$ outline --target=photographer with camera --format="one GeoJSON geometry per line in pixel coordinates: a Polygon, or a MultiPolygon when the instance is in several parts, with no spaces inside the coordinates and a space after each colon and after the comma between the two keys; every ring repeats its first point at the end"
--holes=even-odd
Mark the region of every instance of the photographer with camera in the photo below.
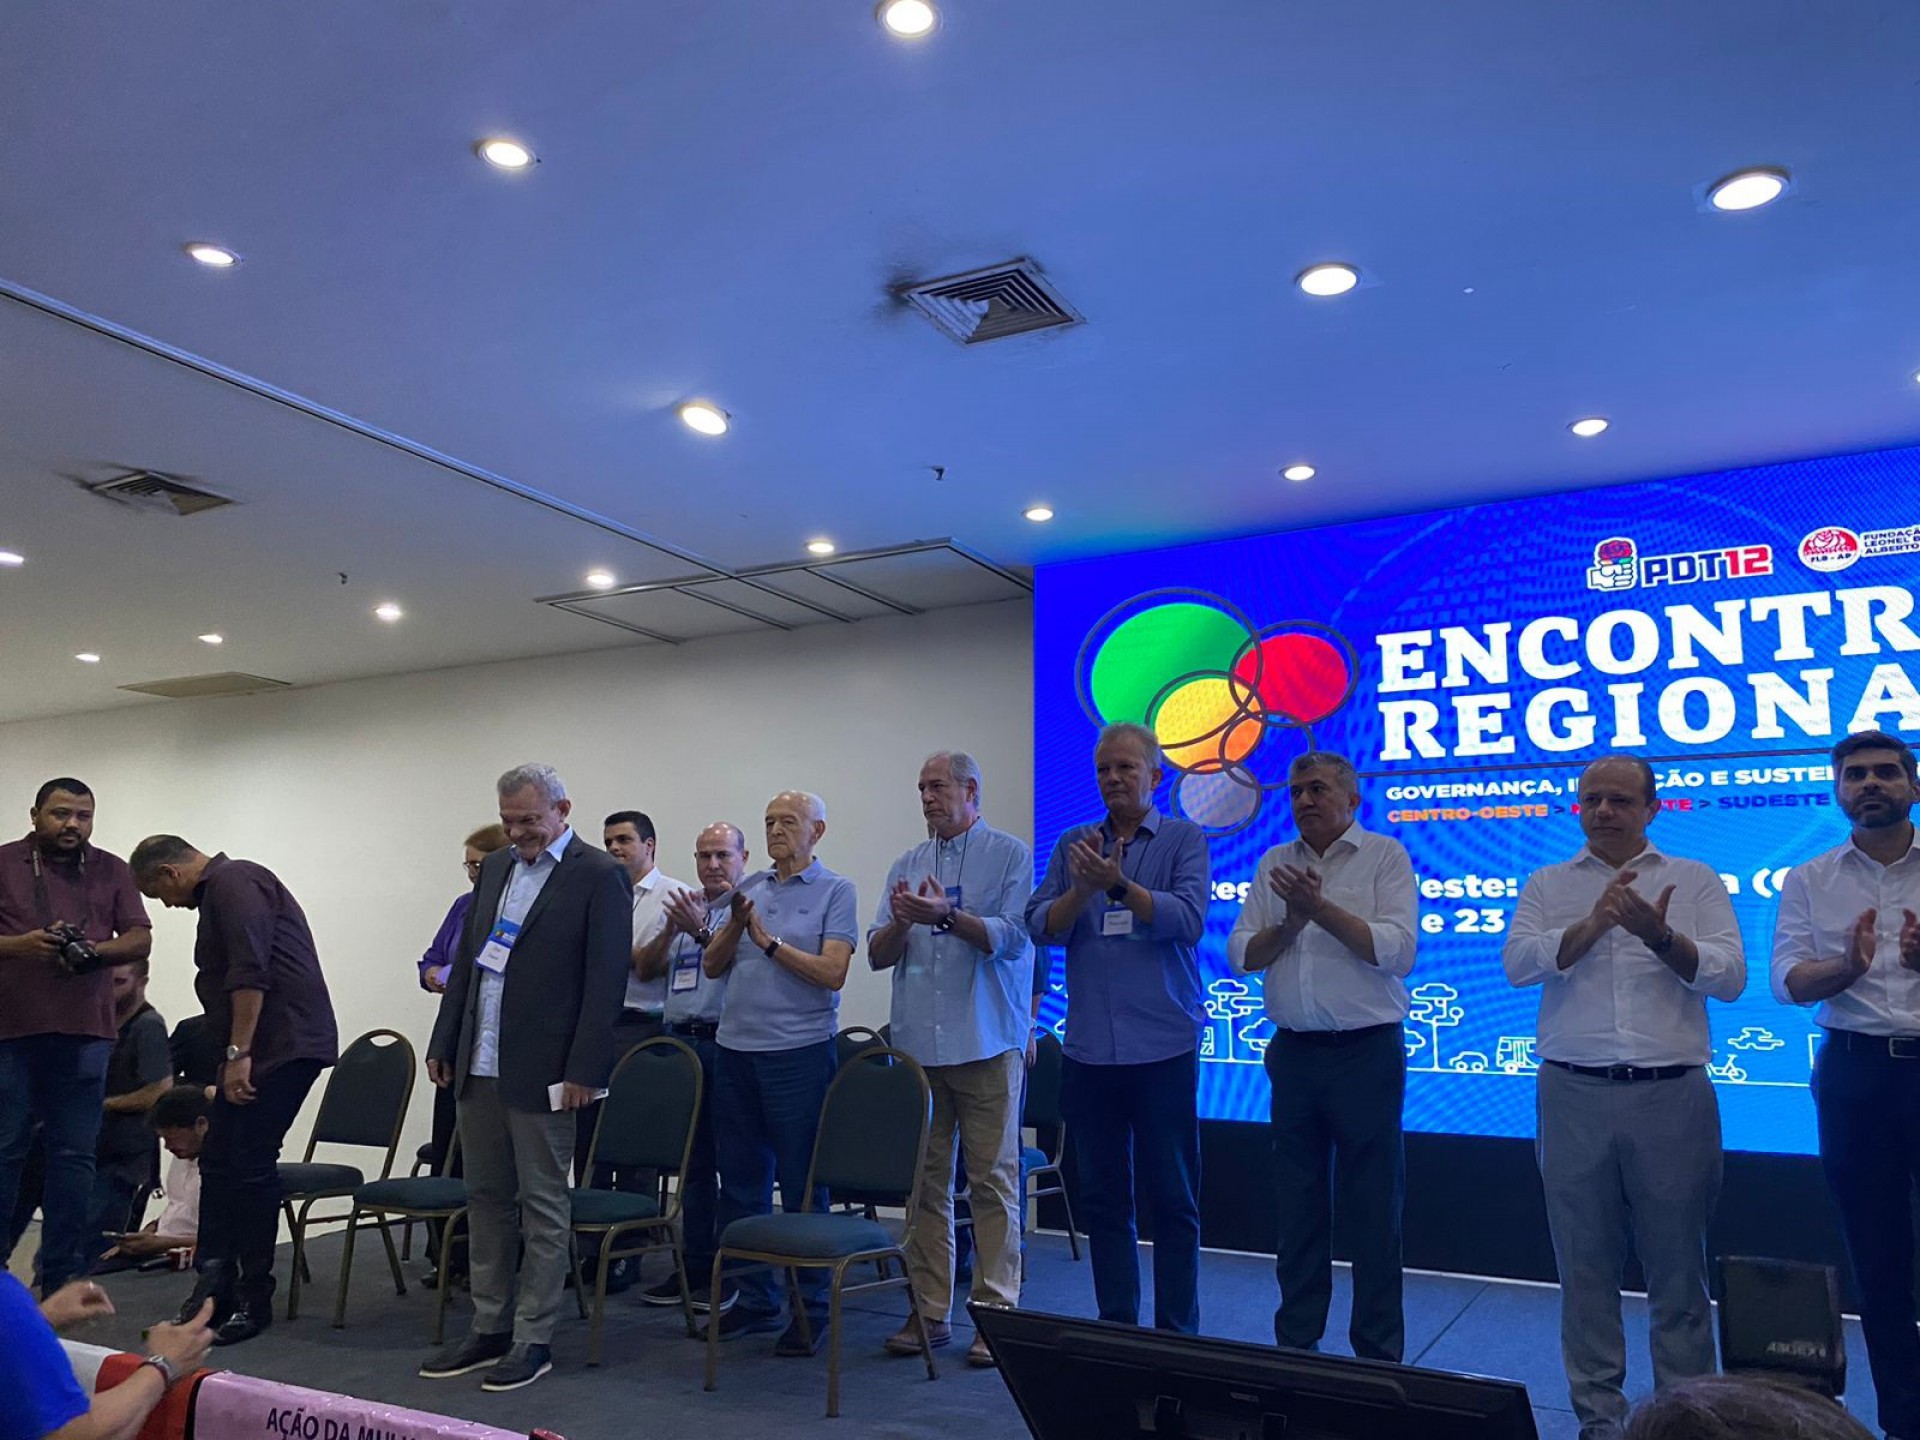
{"type": "Polygon", "coordinates": [[[33,1125],[39,1122],[45,1150],[42,1233],[38,1272],[43,1294],[51,1294],[87,1271],[97,1251],[89,1215],[108,1061],[117,1035],[111,968],[145,959],[151,948],[150,922],[126,862],[90,844],[96,801],[87,785],[63,776],[41,785],[30,812],[31,830],[23,839],[0,846],[0,1073],[0,1215],[12,1215],[33,1125]]]}

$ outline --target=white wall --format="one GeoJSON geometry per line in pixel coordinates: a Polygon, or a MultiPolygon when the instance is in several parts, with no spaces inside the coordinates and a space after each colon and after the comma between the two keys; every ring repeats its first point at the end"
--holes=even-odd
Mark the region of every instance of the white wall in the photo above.
{"type": "MultiPolygon", "coordinates": [[[[691,884],[693,836],[716,818],[740,824],[758,863],[764,802],[783,788],[811,789],[827,800],[829,827],[818,856],[856,881],[865,925],[891,860],[924,837],[914,785],[924,754],[945,747],[971,750],[985,769],[988,818],[1031,841],[1033,767],[1030,606],[1019,602],[676,646],[647,646],[320,686],[265,696],[155,703],[131,709],[0,726],[0,806],[11,807],[23,832],[35,788],[48,777],[73,773],[97,792],[96,842],[124,857],[142,836],[163,831],[270,866],[302,902],[314,932],[344,1039],[384,1024],[402,1030],[424,1051],[436,1001],[418,988],[413,965],[462,885],[460,840],[494,817],[493,779],[523,760],[554,764],[568,784],[581,834],[597,845],[601,818],[613,809],[642,808],[656,821],[664,870],[691,884]]],[[[191,993],[193,914],[156,908],[151,1000],[172,1022],[199,1009],[191,993]]],[[[879,1024],[887,1017],[887,980],[868,972],[862,951],[842,1000],[842,1023],[879,1024]]],[[[405,1156],[426,1132],[425,1079],[415,1096],[405,1156]]],[[[304,1145],[306,1118],[289,1138],[304,1145]]]]}

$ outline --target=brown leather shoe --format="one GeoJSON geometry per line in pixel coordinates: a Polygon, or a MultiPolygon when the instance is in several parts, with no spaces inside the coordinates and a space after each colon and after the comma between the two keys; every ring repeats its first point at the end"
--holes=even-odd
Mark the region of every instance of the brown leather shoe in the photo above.
{"type": "Polygon", "coordinates": [[[966,1364],[976,1368],[994,1368],[997,1363],[984,1337],[976,1335],[965,1356],[966,1364]]]}
{"type": "MultiPolygon", "coordinates": [[[[900,1330],[885,1341],[884,1348],[890,1354],[898,1356],[915,1356],[921,1353],[918,1329],[910,1318],[900,1330]]],[[[952,1341],[952,1326],[946,1322],[927,1319],[925,1323],[928,1344],[932,1349],[947,1346],[952,1341]]]]}

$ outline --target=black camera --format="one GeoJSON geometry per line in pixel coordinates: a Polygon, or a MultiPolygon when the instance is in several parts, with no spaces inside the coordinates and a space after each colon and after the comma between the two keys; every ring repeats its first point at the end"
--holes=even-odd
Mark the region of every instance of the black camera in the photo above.
{"type": "Polygon", "coordinates": [[[103,968],[106,962],[81,928],[68,922],[56,922],[46,928],[59,941],[60,947],[54,959],[57,967],[68,977],[79,977],[91,974],[103,968]]]}

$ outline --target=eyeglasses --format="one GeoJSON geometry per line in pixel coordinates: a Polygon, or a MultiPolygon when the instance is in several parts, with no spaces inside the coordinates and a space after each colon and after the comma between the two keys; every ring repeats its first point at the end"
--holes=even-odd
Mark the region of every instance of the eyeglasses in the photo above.
{"type": "Polygon", "coordinates": [[[482,862],[475,860],[463,860],[463,867],[470,877],[476,877],[481,867],[482,862]]]}

